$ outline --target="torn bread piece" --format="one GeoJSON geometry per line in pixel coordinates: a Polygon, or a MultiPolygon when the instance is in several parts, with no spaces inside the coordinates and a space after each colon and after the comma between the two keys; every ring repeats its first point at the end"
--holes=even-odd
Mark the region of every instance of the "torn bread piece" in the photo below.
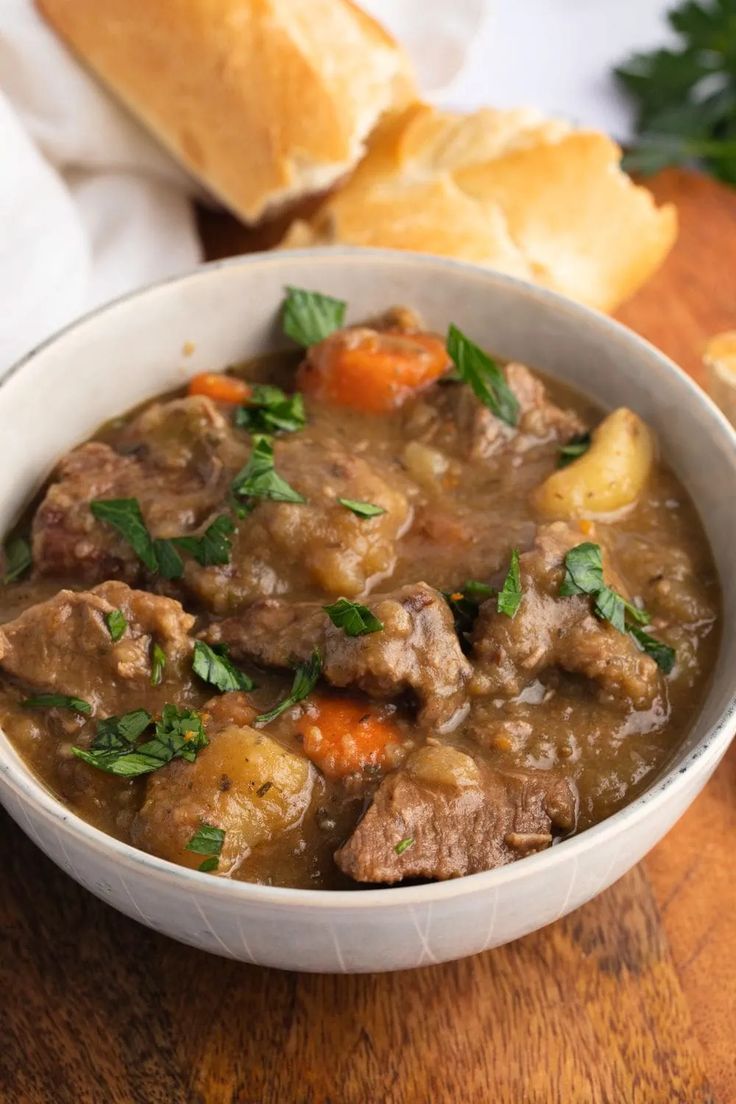
{"type": "Polygon", "coordinates": [[[295,222],[281,244],[285,247],[344,244],[407,249],[465,259],[540,283],[600,309],[612,310],[656,271],[676,237],[676,213],[672,206],[657,208],[649,192],[632,181],[619,167],[621,151],[613,141],[598,132],[574,131],[565,123],[526,110],[500,111],[485,109],[467,116],[438,111],[426,104],[417,103],[385,120],[375,132],[367,154],[352,176],[327,199],[310,221],[295,222]]]}
{"type": "Polygon", "coordinates": [[[382,27],[349,0],[155,0],[36,0],[39,9],[62,38],[191,173],[247,224],[329,187],[361,159],[367,137],[384,111],[404,106],[412,96],[413,80],[407,56],[382,27]]]}

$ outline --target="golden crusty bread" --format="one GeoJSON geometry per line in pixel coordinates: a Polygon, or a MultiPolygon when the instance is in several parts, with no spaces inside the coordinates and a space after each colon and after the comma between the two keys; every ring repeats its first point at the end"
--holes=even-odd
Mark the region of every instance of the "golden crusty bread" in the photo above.
{"type": "Polygon", "coordinates": [[[619,169],[620,149],[607,137],[596,132],[574,131],[565,123],[544,119],[535,112],[482,110],[466,116],[443,112],[417,102],[385,119],[373,134],[367,154],[351,177],[327,199],[311,219],[294,223],[280,245],[294,247],[336,243],[417,250],[474,261],[537,282],[601,309],[610,310],[636,290],[664,259],[676,236],[676,213],[670,205],[658,209],[647,190],[637,186],[619,169]]]}
{"type": "Polygon", "coordinates": [[[708,373],[706,387],[713,399],[736,427],[736,329],[714,335],[707,344],[704,355],[704,362],[708,373]]]}
{"type": "Polygon", "coordinates": [[[382,112],[408,103],[413,85],[407,58],[389,34],[349,0],[36,0],[41,12],[67,43],[211,192],[249,224],[271,211],[327,187],[357,163],[364,150],[364,142],[382,112]]]}

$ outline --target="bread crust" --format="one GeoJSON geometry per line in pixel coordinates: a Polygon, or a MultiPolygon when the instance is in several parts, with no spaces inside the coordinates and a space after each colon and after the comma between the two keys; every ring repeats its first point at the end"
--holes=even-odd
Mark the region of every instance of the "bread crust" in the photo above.
{"type": "Polygon", "coordinates": [[[611,310],[632,294],[660,265],[676,238],[676,214],[672,205],[657,208],[648,190],[635,184],[619,167],[621,151],[614,142],[599,132],[573,131],[568,125],[527,110],[501,111],[486,109],[467,116],[439,111],[425,104],[415,103],[384,121],[374,134],[365,157],[351,177],[332,194],[311,220],[294,223],[281,244],[287,248],[336,243],[410,249],[469,260],[538,282],[602,310],[611,310]]]}
{"type": "Polygon", "coordinates": [[[360,160],[366,138],[383,112],[407,103],[414,84],[407,57],[389,35],[350,0],[37,0],[38,8],[63,39],[190,172],[239,217],[250,224],[307,195],[326,189],[360,160]]]}

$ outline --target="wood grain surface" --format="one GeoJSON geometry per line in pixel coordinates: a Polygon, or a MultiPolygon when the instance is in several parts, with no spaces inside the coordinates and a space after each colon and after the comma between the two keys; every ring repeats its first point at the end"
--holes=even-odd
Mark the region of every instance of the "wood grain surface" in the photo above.
{"type": "MultiPolygon", "coordinates": [[[[434,1104],[725,1104],[736,1101],[736,883],[733,854],[736,835],[736,757],[733,750],[694,807],[642,865],[577,913],[517,943],[459,963],[401,974],[348,977],[298,975],[240,965],[180,946],[120,916],[79,888],[40,854],[7,817],[0,817],[4,870],[0,891],[0,1101],[23,1104],[434,1104]]],[[[701,348],[711,332],[736,324],[736,195],[694,175],[674,171],[658,177],[653,190],[679,204],[682,226],[680,241],[666,267],[619,315],[697,375],[701,348]]],[[[201,220],[210,255],[239,251],[253,239],[223,216],[205,215],[201,220]]]]}

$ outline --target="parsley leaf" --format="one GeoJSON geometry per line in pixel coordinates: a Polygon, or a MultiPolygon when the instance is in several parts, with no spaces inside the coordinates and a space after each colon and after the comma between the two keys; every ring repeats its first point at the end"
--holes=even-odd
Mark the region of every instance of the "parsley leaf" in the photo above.
{"type": "Polygon", "coordinates": [[[139,738],[152,722],[152,718],[146,709],[138,709],[125,714],[109,717],[98,722],[92,747],[99,750],[110,751],[132,750],[135,741],[139,738]]]}
{"type": "Polygon", "coordinates": [[[569,550],[565,557],[565,576],[560,589],[560,595],[567,596],[583,593],[588,594],[595,594],[605,586],[603,576],[603,566],[600,546],[591,542],[584,542],[569,550]]]}
{"type": "Polygon", "coordinates": [[[176,550],[172,539],[160,538],[153,541],[158,571],[164,579],[175,580],[182,576],[184,569],[183,561],[176,550]]]}
{"type": "Polygon", "coordinates": [[[464,636],[472,630],[481,604],[496,593],[495,589],[489,585],[476,580],[468,580],[461,589],[451,592],[442,592],[443,596],[451,609],[455,623],[455,628],[462,641],[464,636]]]}
{"type": "Polygon", "coordinates": [[[97,519],[109,523],[121,533],[150,572],[157,572],[166,579],[173,580],[180,578],[184,570],[184,565],[177,547],[188,553],[203,566],[229,563],[232,545],[228,536],[236,529],[232,520],[228,515],[220,515],[209,525],[202,536],[188,536],[153,539],[144,521],[138,500],[133,499],[95,500],[90,503],[90,510],[97,519]]]}
{"type": "Polygon", "coordinates": [[[510,565],[501,590],[497,598],[497,611],[512,618],[516,615],[522,599],[522,591],[520,575],[520,565],[518,548],[511,551],[510,565]]]}
{"type": "Polygon", "coordinates": [[[143,519],[138,500],[134,498],[126,499],[100,499],[90,502],[90,509],[95,518],[113,526],[131,546],[138,557],[151,572],[156,572],[160,566],[153,541],[143,519]]]}
{"type": "Polygon", "coordinates": [[[104,615],[105,622],[112,641],[116,642],[120,640],[126,630],[128,622],[124,615],[120,609],[114,609],[104,615]]]}
{"type": "Polygon", "coordinates": [[[270,433],[279,432],[295,432],[303,428],[306,423],[303,395],[298,392],[288,395],[277,386],[262,384],[253,384],[247,404],[237,408],[235,415],[235,425],[251,432],[270,433]]]}
{"type": "Polygon", "coordinates": [[[224,830],[205,822],[201,822],[199,827],[185,846],[185,850],[195,853],[210,856],[197,867],[201,871],[206,872],[217,869],[226,833],[224,830]]]}
{"type": "Polygon", "coordinates": [[[156,770],[179,757],[191,763],[208,742],[199,713],[167,704],[163,707],[161,719],[155,723],[153,738],[137,746],[133,741],[151,724],[151,719],[144,709],[118,717],[112,717],[99,723],[96,735],[89,749],[72,747],[73,754],[95,768],[122,777],[136,777],[156,770]]]}
{"type": "Polygon", "coordinates": [[[151,670],[150,681],[151,685],[155,687],[161,685],[167,661],[167,655],[158,643],[154,643],[151,652],[151,670]]]}
{"type": "Polygon", "coordinates": [[[27,540],[19,536],[9,538],[4,547],[5,555],[5,572],[2,579],[3,584],[8,584],[19,579],[32,564],[31,548],[27,540]]]}
{"type": "Polygon", "coordinates": [[[591,434],[587,431],[586,433],[574,435],[563,445],[559,446],[558,468],[563,468],[587,452],[591,443],[591,434]]]}
{"type": "Polygon", "coordinates": [[[230,536],[235,530],[234,522],[228,515],[224,514],[217,517],[206,529],[202,536],[187,536],[171,538],[171,543],[189,554],[202,566],[220,565],[229,563],[231,554],[231,545],[230,536]]]}
{"type": "Polygon", "coordinates": [[[285,334],[303,347],[308,347],[319,342],[343,326],[347,304],[343,301],[324,294],[294,287],[287,287],[287,293],[282,312],[282,326],[285,334]]]}
{"type": "Polygon", "coordinates": [[[643,650],[652,657],[666,675],[672,670],[676,656],[672,648],[657,641],[642,629],[642,625],[648,624],[650,619],[648,614],[625,599],[604,582],[601,550],[599,545],[591,542],[584,542],[568,551],[565,558],[565,575],[559,592],[562,597],[583,594],[593,597],[593,612],[602,620],[610,622],[615,629],[632,636],[643,650]]]}
{"type": "Polygon", "coordinates": [[[79,698],[56,693],[42,693],[28,697],[22,702],[23,706],[29,708],[57,708],[69,710],[79,714],[88,715],[92,713],[91,703],[79,698]]]}
{"type": "Polygon", "coordinates": [[[736,13],[732,0],[685,0],[669,12],[668,19],[679,40],[674,47],[633,55],[614,74],[636,106],[638,139],[623,161],[627,169],[651,174],[668,165],[696,163],[714,175],[730,183],[736,183],[736,13]]]}
{"type": "Polygon", "coordinates": [[[638,643],[642,650],[653,658],[659,667],[665,674],[669,674],[673,669],[676,659],[676,654],[673,648],[657,640],[638,626],[631,626],[628,631],[638,643]]]}
{"type": "Polygon", "coordinates": [[[262,434],[254,434],[253,439],[253,448],[248,462],[235,477],[232,484],[233,493],[239,496],[261,498],[282,502],[303,503],[307,500],[289,485],[275,470],[273,448],[270,438],[262,434]]]}
{"type": "Polygon", "coordinates": [[[338,502],[343,506],[361,518],[370,518],[381,515],[386,513],[385,508],[372,503],[344,498],[338,498],[338,502]]]}
{"type": "Polygon", "coordinates": [[[509,425],[514,427],[518,422],[520,410],[518,400],[509,387],[501,368],[491,357],[471,341],[455,325],[450,325],[447,337],[447,350],[463,382],[470,386],[476,397],[498,417],[509,425]]]}
{"type": "Polygon", "coordinates": [[[323,608],[335,626],[342,629],[348,637],[355,637],[370,634],[382,630],[385,625],[365,606],[341,597],[334,603],[323,608]]]}
{"type": "Polygon", "coordinates": [[[291,689],[288,695],[279,703],[269,711],[256,717],[254,723],[265,725],[308,696],[316,685],[322,670],[322,660],[319,650],[315,649],[310,658],[304,663],[299,665],[296,669],[291,689]]]}
{"type": "Polygon", "coordinates": [[[204,681],[212,685],[222,693],[239,690],[248,691],[255,689],[255,684],[246,673],[238,669],[228,657],[228,648],[224,645],[217,645],[211,646],[202,641],[195,641],[192,666],[195,673],[204,681]]]}
{"type": "Polygon", "coordinates": [[[406,837],[398,842],[395,846],[395,853],[399,856],[414,845],[415,841],[414,837],[406,837]]]}

